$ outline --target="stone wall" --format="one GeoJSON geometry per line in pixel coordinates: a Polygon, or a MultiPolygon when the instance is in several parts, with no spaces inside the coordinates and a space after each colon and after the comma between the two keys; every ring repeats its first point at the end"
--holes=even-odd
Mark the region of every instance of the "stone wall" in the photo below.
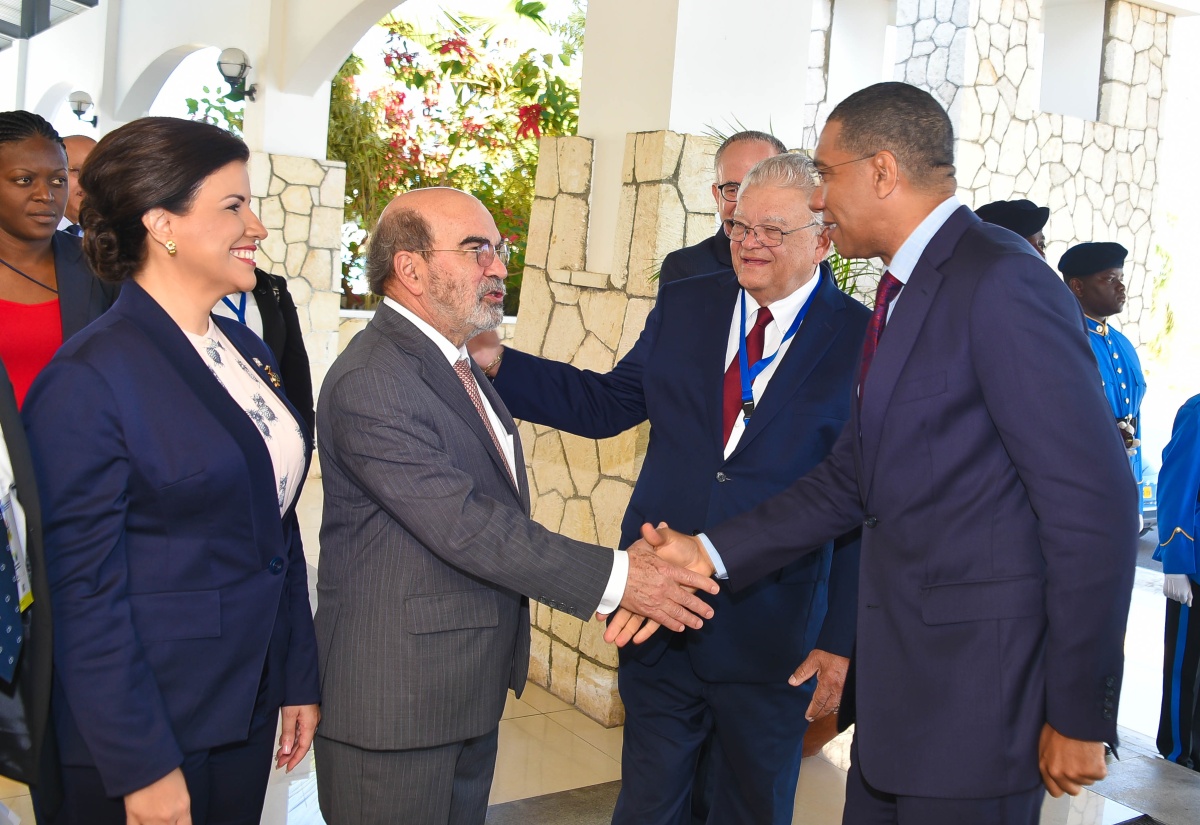
{"type": "Polygon", "coordinates": [[[289,291],[295,301],[313,376],[314,395],[318,390],[325,374],[339,351],[341,236],[345,199],[345,166],[342,162],[252,152],[249,165],[252,199],[251,206],[268,231],[268,237],[262,242],[257,261],[261,269],[287,277],[289,291]]]}
{"type": "MultiPolygon", "coordinates": [[[[591,141],[580,137],[542,138],[515,344],[518,349],[597,371],[608,371],[634,344],[655,301],[657,268],[666,253],[706,237],[714,231],[710,183],[714,146],[710,139],[667,132],[630,134],[624,158],[622,192],[613,273],[590,272],[585,265],[592,156],[591,141]]],[[[617,548],[620,542],[620,523],[644,457],[648,428],[646,424],[610,439],[593,441],[522,422],[520,426],[529,474],[534,518],[549,528],[579,539],[617,548]]],[[[535,605],[530,678],[608,727],[622,723],[624,713],[616,690],[616,650],[602,641],[603,625],[592,620],[586,623],[543,605],[535,605]]]]}
{"type": "MultiPolygon", "coordinates": [[[[1142,323],[1149,320],[1150,267],[1157,266],[1152,229],[1152,207],[1157,182],[1158,126],[1165,91],[1172,16],[1122,0],[1108,0],[1097,122],[1039,111],[1042,82],[1041,0],[897,0],[893,78],[927,89],[948,108],[955,126],[959,197],[973,208],[994,200],[1028,198],[1052,210],[1046,230],[1048,262],[1054,265],[1069,246],[1082,241],[1118,241],[1131,251],[1125,267],[1128,302],[1118,322],[1135,344],[1143,339],[1142,323]]],[[[810,67],[806,109],[805,146],[812,146],[833,102],[824,100],[829,56],[816,48],[828,40],[829,17],[821,11],[830,0],[815,0],[811,55],[823,54],[825,67],[810,67]]]]}

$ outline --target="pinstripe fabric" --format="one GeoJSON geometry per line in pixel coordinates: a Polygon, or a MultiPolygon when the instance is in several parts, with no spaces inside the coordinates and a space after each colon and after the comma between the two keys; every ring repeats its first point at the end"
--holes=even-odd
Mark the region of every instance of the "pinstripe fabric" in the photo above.
{"type": "MultiPolygon", "coordinates": [[[[526,678],[529,643],[528,595],[586,620],[600,601],[613,565],[611,550],[561,537],[530,521],[526,474],[519,473],[520,491],[514,490],[504,462],[451,366],[428,338],[393,310],[383,307],[332,366],[320,393],[318,428],[325,501],[319,566],[317,627],[323,699],[322,736],[364,749],[391,750],[432,747],[484,735],[498,725],[507,686],[520,691],[526,678]]],[[[516,426],[487,380],[478,381],[509,433],[516,426]]],[[[516,441],[517,466],[523,466],[520,443],[516,441]]]]}

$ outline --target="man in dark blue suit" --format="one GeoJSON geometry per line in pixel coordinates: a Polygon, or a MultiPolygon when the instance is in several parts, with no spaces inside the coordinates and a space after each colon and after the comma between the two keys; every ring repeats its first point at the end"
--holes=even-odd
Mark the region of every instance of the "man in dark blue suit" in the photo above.
{"type": "MultiPolygon", "coordinates": [[[[860,524],[863,530],[856,647],[841,722],[857,721],[843,822],[912,825],[1036,825],[1044,794],[1074,793],[1105,775],[1104,742],[1113,743],[1138,526],[1131,474],[1100,388],[1074,298],[1027,242],[981,221],[955,198],[952,127],[942,106],[926,92],[902,83],[880,83],[856,93],[834,108],[814,156],[823,181],[810,205],[836,226],[831,238],[846,257],[880,257],[887,266],[866,340],[853,416],[827,460],[783,493],[696,538],[671,531],[659,552],[704,572],[726,575],[735,598],[803,556],[808,548],[860,524]]],[[[608,634],[621,637],[629,627],[616,615],[608,634]]]]}
{"type": "MultiPolygon", "coordinates": [[[[745,179],[734,215],[727,223],[736,271],[692,278],[665,287],[635,347],[604,376],[507,349],[493,384],[516,417],[594,438],[610,437],[649,419],[651,428],[645,461],[622,525],[622,541],[636,541],[642,522],[662,520],[687,531],[707,529],[782,490],[825,457],[849,416],[853,371],[868,318],[867,309],[839,291],[823,261],[830,243],[806,203],[815,183],[811,161],[801,155],[783,155],[760,162],[745,179]]],[[[791,823],[806,719],[829,715],[838,705],[854,631],[857,541],[836,552],[831,538],[808,556],[733,597],[711,596],[717,618],[696,633],[659,634],[647,645],[622,651],[618,682],[627,712],[623,751],[623,784],[613,822],[676,825],[692,821],[690,801],[698,750],[713,731],[711,823],[791,823]],[[786,683],[801,662],[807,675],[799,689],[786,683]],[[819,672],[819,687],[806,678],[819,672]]],[[[477,361],[488,365],[496,356],[491,350],[476,352],[477,361]]]]}
{"type": "Polygon", "coordinates": [[[759,131],[740,131],[724,140],[717,149],[714,160],[715,179],[712,188],[712,195],[717,209],[718,225],[715,234],[695,244],[669,253],[662,262],[659,278],[660,288],[670,282],[698,275],[732,270],[730,241],[719,222],[730,218],[736,205],[739,188],[750,169],[761,160],[787,152],[784,144],[775,136],[759,131]]]}

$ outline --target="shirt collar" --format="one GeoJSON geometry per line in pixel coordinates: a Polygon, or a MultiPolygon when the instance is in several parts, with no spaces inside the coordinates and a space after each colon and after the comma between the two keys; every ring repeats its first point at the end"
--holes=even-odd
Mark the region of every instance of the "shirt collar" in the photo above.
{"type": "Polygon", "coordinates": [[[1085,318],[1088,328],[1091,332],[1106,336],[1109,331],[1107,320],[1101,321],[1097,320],[1085,315],[1085,318]]]}
{"type": "Polygon", "coordinates": [[[381,302],[407,319],[435,344],[452,366],[461,359],[467,357],[467,351],[465,347],[457,347],[433,327],[406,307],[389,297],[384,297],[381,302]]]}
{"type": "MultiPolygon", "coordinates": [[[[802,307],[819,283],[821,274],[819,266],[813,276],[804,284],[788,295],[768,305],[773,321],[780,329],[785,331],[789,328],[802,307]]],[[[751,326],[758,309],[758,304],[748,293],[745,297],[745,305],[747,309],[747,329],[751,326]]],[[[742,301],[739,297],[739,308],[742,301]]]]}
{"type": "Polygon", "coordinates": [[[903,243],[886,268],[896,279],[906,284],[929,243],[949,218],[961,205],[956,196],[952,195],[933,209],[903,243]]]}

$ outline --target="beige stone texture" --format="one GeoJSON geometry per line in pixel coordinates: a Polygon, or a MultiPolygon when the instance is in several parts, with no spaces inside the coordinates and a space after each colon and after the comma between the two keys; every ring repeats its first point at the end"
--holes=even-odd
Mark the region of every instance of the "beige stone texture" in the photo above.
{"type": "Polygon", "coordinates": [[[579,300],[580,289],[569,284],[570,272],[566,270],[551,270],[549,274],[550,278],[550,288],[556,304],[577,305],[579,300]]]}
{"type": "Polygon", "coordinates": [[[311,212],[312,206],[311,190],[306,186],[292,184],[286,187],[280,196],[282,204],[285,210],[290,213],[298,213],[307,215],[311,212]]]}
{"type": "Polygon", "coordinates": [[[635,162],[637,135],[632,133],[626,135],[622,169],[622,182],[625,184],[631,184],[635,182],[635,162]]]}
{"type": "Polygon", "coordinates": [[[686,228],[683,246],[692,246],[712,236],[716,228],[716,216],[714,212],[702,213],[689,213],[686,217],[686,228]]]}
{"type": "Polygon", "coordinates": [[[281,230],[285,224],[286,214],[278,196],[262,198],[258,215],[264,226],[269,230],[281,230]]]}
{"type": "Polygon", "coordinates": [[[607,275],[602,273],[586,271],[572,271],[570,278],[571,284],[592,289],[603,289],[607,288],[609,280],[607,275]]]}
{"type": "Polygon", "coordinates": [[[641,185],[638,193],[629,258],[629,266],[626,289],[630,295],[653,296],[657,293],[657,282],[651,276],[658,271],[666,254],[683,246],[685,213],[676,188],[670,185],[641,185]]]}
{"type": "Polygon", "coordinates": [[[542,354],[549,359],[569,362],[584,339],[585,333],[578,307],[567,305],[556,305],[546,333],[542,354]]]}
{"type": "Polygon", "coordinates": [[[669,180],[675,177],[678,168],[683,142],[683,136],[670,131],[641,132],[636,137],[635,178],[638,183],[669,180]]]}
{"type": "Polygon", "coordinates": [[[583,622],[577,618],[560,610],[553,610],[551,620],[551,632],[556,639],[574,648],[578,649],[583,622]]]}
{"type": "Polygon", "coordinates": [[[531,643],[528,680],[544,687],[548,685],[550,680],[549,664],[550,660],[550,637],[543,631],[535,628],[531,632],[531,643]]]}
{"type": "Polygon", "coordinates": [[[679,187],[683,203],[688,212],[701,212],[712,211],[714,203],[711,189],[714,179],[714,160],[717,144],[715,140],[705,136],[687,135],[684,140],[679,176],[679,187]]]}
{"type": "Polygon", "coordinates": [[[269,269],[277,274],[287,275],[286,270],[281,268],[287,253],[287,246],[281,231],[270,232],[260,245],[260,254],[265,256],[273,265],[269,269]]]}
{"type": "Polygon", "coordinates": [[[621,293],[609,290],[601,291],[584,290],[580,296],[579,303],[585,329],[594,334],[609,348],[615,350],[620,342],[625,316],[627,298],[621,293]]]}
{"type": "MultiPolygon", "coordinates": [[[[556,430],[538,436],[532,455],[532,473],[535,485],[539,495],[539,505],[550,491],[557,492],[565,499],[575,495],[576,491],[566,464],[561,435],[556,430]]],[[[559,522],[561,522],[561,506],[557,508],[559,522]]],[[[556,523],[552,529],[558,529],[560,523],[556,523]]]]}
{"type": "MultiPolygon", "coordinates": [[[[527,266],[535,266],[545,270],[550,242],[555,202],[554,200],[538,197],[534,200],[531,210],[525,262],[527,266]]],[[[522,292],[522,305],[524,301],[524,292],[522,292]]]]}
{"type": "Polygon", "coordinates": [[[616,671],[596,664],[587,660],[582,660],[578,663],[576,688],[574,701],[580,710],[603,726],[610,728],[624,724],[625,719],[623,706],[619,699],[616,671]]]}
{"type": "Polygon", "coordinates": [[[310,218],[308,214],[294,213],[288,213],[284,221],[283,232],[284,241],[290,244],[308,241],[310,226],[310,218]]]}
{"type": "Polygon", "coordinates": [[[600,373],[606,373],[611,370],[614,364],[613,352],[603,345],[595,335],[589,333],[578,350],[573,363],[581,369],[585,369],[600,373]]]}
{"type": "Polygon", "coordinates": [[[274,173],[290,183],[304,185],[319,185],[324,181],[325,171],[317,161],[311,158],[282,155],[271,155],[274,173]]]}
{"type": "Polygon", "coordinates": [[[565,459],[575,488],[580,496],[588,496],[599,479],[600,471],[598,447],[595,440],[562,432],[561,436],[565,459]]]}
{"type": "Polygon", "coordinates": [[[268,186],[267,194],[272,196],[281,194],[286,188],[288,184],[284,179],[276,175],[273,175],[268,186]]]}
{"type": "Polygon", "coordinates": [[[262,152],[251,152],[248,164],[248,171],[251,193],[258,198],[266,195],[269,189],[272,172],[270,155],[262,152]]]}
{"type": "MultiPolygon", "coordinates": [[[[520,313],[513,344],[517,349],[534,354],[541,354],[548,322],[553,305],[553,300],[544,271],[532,266],[526,266],[522,281],[520,313]]],[[[532,440],[527,438],[526,442],[531,444],[532,440]]]]}
{"type": "Polygon", "coordinates": [[[597,485],[592,494],[592,508],[595,518],[598,542],[605,546],[618,547],[620,542],[620,524],[632,493],[632,483],[611,478],[604,478],[597,485]]]}
{"type": "Polygon", "coordinates": [[[333,291],[335,287],[335,263],[332,253],[325,249],[311,249],[306,256],[303,266],[299,274],[317,289],[333,291]]]}
{"type": "Polygon", "coordinates": [[[575,498],[566,502],[563,519],[560,530],[565,535],[585,542],[596,543],[597,537],[594,518],[589,500],[579,498],[575,498]]]}
{"type": "Polygon", "coordinates": [[[302,267],[308,251],[308,245],[305,243],[291,243],[287,245],[287,250],[284,259],[284,264],[287,277],[293,277],[298,276],[302,267]]]}
{"type": "Polygon", "coordinates": [[[623,185],[620,196],[618,219],[614,243],[614,270],[610,277],[614,289],[623,290],[627,282],[629,265],[629,256],[631,247],[637,198],[637,187],[633,185],[623,185]]]}
{"type": "Polygon", "coordinates": [[[565,702],[574,703],[575,699],[577,671],[579,663],[579,653],[575,650],[560,642],[552,639],[550,654],[550,692],[565,702]]]}
{"type": "Polygon", "coordinates": [[[547,262],[547,270],[560,269],[581,270],[585,268],[585,252],[587,236],[588,206],[584,198],[572,195],[560,194],[555,200],[553,227],[550,240],[547,262]]]}
{"type": "MultiPolygon", "coordinates": [[[[560,527],[565,505],[563,497],[558,493],[553,491],[540,493],[533,501],[532,508],[532,518],[547,529],[557,532],[560,527]]],[[[531,470],[530,475],[531,483],[534,479],[534,474],[531,470]]]]}
{"type": "Polygon", "coordinates": [[[552,624],[553,611],[548,605],[537,602],[531,602],[537,609],[537,614],[535,623],[537,627],[549,632],[552,624]]]}
{"type": "Polygon", "coordinates": [[[593,145],[590,139],[577,136],[560,137],[557,142],[557,159],[559,186],[561,193],[581,194],[586,193],[590,188],[593,145]]]}
{"type": "Polygon", "coordinates": [[[318,201],[319,205],[344,209],[346,203],[345,180],[345,169],[344,164],[326,169],[325,176],[319,188],[318,201]]]}
{"type": "Polygon", "coordinates": [[[539,143],[538,166],[535,177],[535,197],[551,199],[559,195],[557,154],[556,145],[560,138],[550,137],[541,137],[539,143]]]}
{"type": "Polygon", "coordinates": [[[343,221],[344,210],[340,208],[319,206],[312,209],[312,224],[309,244],[314,247],[337,250],[341,248],[341,233],[343,221]]]}
{"type": "Polygon", "coordinates": [[[606,627],[606,623],[599,621],[590,621],[583,624],[579,645],[579,650],[583,656],[609,668],[617,668],[619,659],[617,647],[604,641],[603,635],[606,627]]]}

